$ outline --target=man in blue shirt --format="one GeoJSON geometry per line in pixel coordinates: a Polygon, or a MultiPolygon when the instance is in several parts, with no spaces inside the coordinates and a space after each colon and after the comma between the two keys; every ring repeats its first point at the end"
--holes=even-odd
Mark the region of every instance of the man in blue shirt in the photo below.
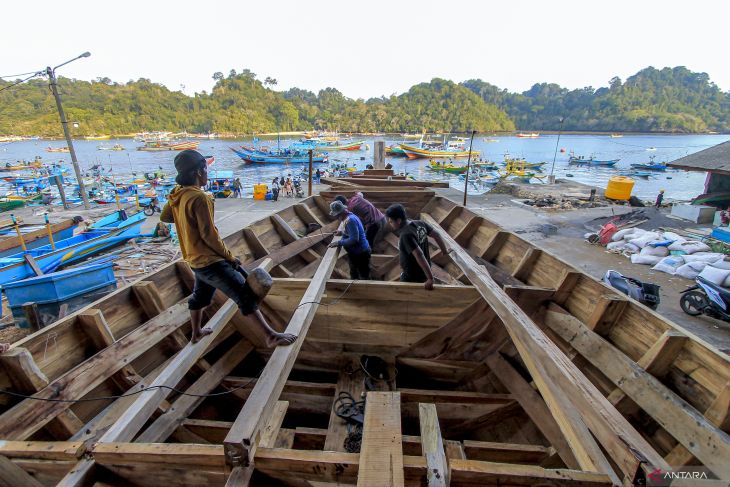
{"type": "Polygon", "coordinates": [[[345,229],[343,233],[343,237],[337,242],[330,243],[328,247],[344,247],[347,252],[350,270],[350,279],[370,280],[370,268],[371,250],[365,235],[365,231],[361,220],[355,215],[349,212],[346,207],[342,202],[335,200],[330,205],[330,216],[338,218],[341,222],[345,222],[345,229]]]}

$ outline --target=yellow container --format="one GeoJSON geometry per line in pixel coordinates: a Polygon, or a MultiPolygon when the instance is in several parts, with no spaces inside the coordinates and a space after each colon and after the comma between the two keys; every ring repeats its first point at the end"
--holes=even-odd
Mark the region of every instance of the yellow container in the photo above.
{"type": "Polygon", "coordinates": [[[254,195],[254,199],[257,200],[263,200],[265,199],[266,193],[255,192],[254,195]]]}
{"type": "Polygon", "coordinates": [[[628,200],[631,196],[634,185],[634,180],[628,177],[622,176],[617,176],[610,178],[605,193],[605,197],[610,199],[619,200],[628,200]]]}
{"type": "Polygon", "coordinates": [[[253,188],[254,193],[261,193],[266,194],[268,191],[268,186],[265,184],[255,184],[253,188]]]}

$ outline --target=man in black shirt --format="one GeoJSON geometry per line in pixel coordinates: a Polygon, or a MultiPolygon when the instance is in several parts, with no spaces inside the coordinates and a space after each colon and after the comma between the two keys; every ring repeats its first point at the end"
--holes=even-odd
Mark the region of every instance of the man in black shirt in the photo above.
{"type": "Polygon", "coordinates": [[[449,252],[442,238],[428,223],[418,220],[408,220],[404,207],[400,204],[393,204],[386,211],[386,217],[391,230],[400,230],[399,248],[400,264],[402,271],[400,281],[405,282],[423,282],[426,290],[433,290],[433,277],[430,266],[430,253],[428,236],[432,236],[445,256],[449,252]]]}

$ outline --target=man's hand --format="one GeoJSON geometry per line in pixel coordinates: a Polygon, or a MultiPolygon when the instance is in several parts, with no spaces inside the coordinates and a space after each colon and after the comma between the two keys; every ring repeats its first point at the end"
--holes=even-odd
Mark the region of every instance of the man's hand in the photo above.
{"type": "Polygon", "coordinates": [[[239,258],[234,258],[234,259],[231,263],[234,268],[241,267],[242,265],[242,264],[239,258]]]}
{"type": "Polygon", "coordinates": [[[429,279],[425,281],[424,286],[425,290],[429,290],[430,291],[434,289],[433,287],[434,283],[433,284],[433,279],[429,279]]]}
{"type": "Polygon", "coordinates": [[[330,248],[334,248],[339,246],[338,242],[332,242],[327,246],[330,248]]]}
{"type": "Polygon", "coordinates": [[[341,236],[343,235],[343,231],[339,230],[337,230],[334,232],[334,236],[341,236]]]}

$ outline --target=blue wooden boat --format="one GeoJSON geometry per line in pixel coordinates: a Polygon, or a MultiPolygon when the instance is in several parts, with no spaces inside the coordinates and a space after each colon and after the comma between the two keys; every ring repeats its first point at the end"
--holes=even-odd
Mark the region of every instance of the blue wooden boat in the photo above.
{"type": "Polygon", "coordinates": [[[655,163],[652,156],[649,163],[637,164],[631,164],[631,168],[649,171],[666,171],[667,167],[666,163],[655,163]]]}
{"type": "MultiPolygon", "coordinates": [[[[40,225],[21,225],[20,228],[26,248],[31,249],[46,245],[50,243],[46,226],[40,225]]],[[[22,252],[22,247],[16,231],[14,227],[11,227],[0,230],[0,257],[4,257],[22,252]]],[[[77,219],[70,219],[51,225],[51,232],[54,242],[72,237],[77,224],[77,219]]]]}
{"type": "MultiPolygon", "coordinates": [[[[266,153],[259,151],[255,151],[243,148],[240,149],[232,148],[230,149],[243,160],[247,164],[279,164],[302,163],[309,163],[309,154],[295,151],[288,152],[284,151],[277,153],[266,153]]],[[[312,160],[313,163],[325,163],[329,161],[328,155],[320,153],[313,153],[312,160]]]]}
{"type": "Polygon", "coordinates": [[[32,256],[39,267],[45,273],[52,272],[61,266],[75,262],[127,241],[140,235],[140,228],[146,217],[142,211],[128,217],[123,209],[99,220],[86,231],[73,237],[55,242],[55,250],[50,244],[6,257],[0,259],[0,285],[36,276],[34,272],[23,256],[27,255],[32,256]]]}
{"type": "Polygon", "coordinates": [[[586,158],[583,156],[578,156],[571,155],[569,158],[569,164],[582,164],[602,166],[613,166],[618,163],[620,159],[610,160],[602,160],[596,159],[592,157],[586,158]]]}

